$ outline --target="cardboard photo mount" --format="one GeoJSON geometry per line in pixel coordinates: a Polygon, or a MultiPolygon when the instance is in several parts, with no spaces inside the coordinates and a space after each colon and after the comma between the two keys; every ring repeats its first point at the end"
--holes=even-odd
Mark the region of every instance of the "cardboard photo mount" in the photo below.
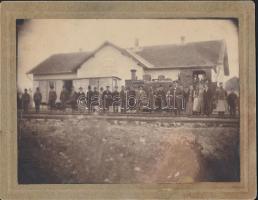
{"type": "Polygon", "coordinates": [[[255,4],[251,1],[185,1],[143,2],[139,1],[125,2],[96,2],[5,2],[1,3],[1,66],[0,70],[1,80],[0,88],[1,100],[0,113],[1,118],[0,123],[0,199],[111,199],[231,199],[255,199],[256,195],[256,85],[255,78],[256,74],[255,67],[255,4]],[[16,79],[16,19],[87,19],[89,18],[110,19],[226,19],[230,18],[237,19],[239,31],[239,59],[240,67],[239,71],[240,79],[240,182],[207,182],[185,183],[157,184],[61,184],[55,185],[51,184],[39,185],[19,185],[17,182],[17,136],[16,79]]]}

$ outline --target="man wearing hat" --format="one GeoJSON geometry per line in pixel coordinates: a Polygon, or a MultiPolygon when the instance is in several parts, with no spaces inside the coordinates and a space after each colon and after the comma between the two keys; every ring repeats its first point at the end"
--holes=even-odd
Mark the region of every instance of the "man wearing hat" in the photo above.
{"type": "Polygon", "coordinates": [[[60,95],[60,100],[62,105],[62,109],[65,110],[66,108],[67,101],[69,100],[69,93],[65,86],[64,85],[60,95]]]}
{"type": "Polygon", "coordinates": [[[92,106],[91,102],[92,104],[93,91],[91,90],[91,86],[90,85],[88,86],[87,97],[86,95],[87,101],[87,105],[89,112],[92,112],[92,106]]]}
{"type": "Polygon", "coordinates": [[[120,94],[121,108],[121,112],[124,113],[126,112],[126,91],[124,86],[122,84],[120,94]]]}
{"type": "Polygon", "coordinates": [[[143,86],[139,86],[139,89],[136,95],[138,105],[137,107],[137,111],[143,111],[145,105],[146,106],[148,105],[146,92],[145,91],[143,88],[143,86]]]}
{"type": "Polygon", "coordinates": [[[98,92],[97,87],[94,87],[92,99],[92,102],[91,102],[93,109],[93,111],[97,111],[98,109],[97,108],[99,105],[99,90],[98,92]]]}
{"type": "Polygon", "coordinates": [[[54,90],[54,86],[51,85],[50,88],[49,94],[48,99],[49,97],[48,102],[48,104],[50,108],[50,110],[53,110],[55,107],[55,105],[57,97],[56,91],[54,90]]]}
{"type": "Polygon", "coordinates": [[[77,92],[77,100],[76,98],[78,110],[81,112],[85,110],[84,109],[86,108],[86,96],[84,92],[83,93],[83,88],[81,87],[79,87],[79,92],[77,92]]]}
{"type": "Polygon", "coordinates": [[[28,111],[28,109],[30,101],[30,95],[28,93],[27,88],[26,90],[25,88],[24,93],[22,96],[22,102],[23,110],[26,114],[28,111]]]}
{"type": "Polygon", "coordinates": [[[37,87],[36,90],[36,92],[35,92],[33,97],[35,106],[36,113],[38,113],[40,110],[40,106],[42,99],[42,95],[41,95],[39,87],[37,87]]]}
{"type": "Polygon", "coordinates": [[[110,90],[108,89],[111,87],[107,86],[106,85],[106,89],[103,93],[103,105],[104,111],[108,110],[109,108],[112,104],[112,94],[110,90]]]}
{"type": "Polygon", "coordinates": [[[217,108],[216,109],[220,117],[223,117],[226,110],[226,104],[227,94],[223,87],[223,83],[221,81],[219,84],[219,88],[217,88],[216,93],[217,104],[217,108]]]}
{"type": "Polygon", "coordinates": [[[161,84],[158,88],[158,89],[156,93],[156,99],[155,97],[156,105],[158,110],[161,111],[164,106],[165,102],[165,92],[161,84]]]}
{"type": "Polygon", "coordinates": [[[170,110],[174,108],[174,99],[173,96],[174,98],[173,94],[174,96],[173,91],[174,93],[173,86],[171,85],[169,85],[169,88],[166,94],[167,104],[168,109],[170,110]]]}
{"type": "Polygon", "coordinates": [[[112,93],[112,102],[113,112],[118,112],[118,108],[120,104],[120,96],[118,90],[118,86],[115,86],[115,88],[113,92],[112,93]]]}
{"type": "Polygon", "coordinates": [[[99,106],[100,110],[103,110],[104,109],[103,105],[104,99],[104,95],[103,94],[104,90],[103,87],[100,87],[99,96],[99,106]]]}
{"type": "Polygon", "coordinates": [[[238,98],[236,94],[237,93],[235,93],[233,88],[231,88],[230,92],[227,98],[228,107],[229,107],[230,116],[235,117],[236,113],[236,108],[238,100],[238,98]]]}
{"type": "Polygon", "coordinates": [[[174,81],[174,86],[173,90],[174,102],[175,103],[174,107],[174,111],[176,115],[180,115],[182,109],[183,103],[183,90],[178,86],[178,82],[176,81],[174,81]]]}
{"type": "Polygon", "coordinates": [[[83,92],[83,88],[81,87],[79,87],[79,92],[77,93],[78,99],[81,95],[81,97],[85,97],[85,93],[83,92]]]}

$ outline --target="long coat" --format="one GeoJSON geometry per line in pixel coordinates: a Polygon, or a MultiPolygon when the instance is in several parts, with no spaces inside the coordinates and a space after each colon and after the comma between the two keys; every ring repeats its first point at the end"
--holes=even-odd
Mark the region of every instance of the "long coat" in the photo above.
{"type": "Polygon", "coordinates": [[[226,110],[226,101],[227,95],[226,91],[222,88],[218,88],[216,92],[217,106],[216,110],[219,112],[225,112],[226,110]]]}
{"type": "Polygon", "coordinates": [[[176,109],[181,110],[182,110],[183,96],[183,91],[178,87],[177,87],[173,89],[172,92],[175,99],[175,105],[174,105],[176,109]]]}
{"type": "Polygon", "coordinates": [[[36,105],[40,104],[42,100],[42,96],[40,92],[35,92],[33,98],[35,105],[36,105]]]}
{"type": "Polygon", "coordinates": [[[212,107],[213,99],[213,95],[211,89],[208,88],[207,90],[204,90],[203,95],[203,100],[204,110],[204,114],[209,115],[212,113],[212,107]]]}
{"type": "Polygon", "coordinates": [[[107,90],[106,89],[103,93],[103,103],[105,108],[107,108],[112,105],[112,100],[113,102],[112,98],[112,94],[111,91],[107,90]]]}

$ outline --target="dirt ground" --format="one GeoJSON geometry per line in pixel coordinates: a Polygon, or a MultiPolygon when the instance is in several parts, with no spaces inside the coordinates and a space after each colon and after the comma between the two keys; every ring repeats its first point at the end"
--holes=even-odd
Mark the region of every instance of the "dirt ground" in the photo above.
{"type": "Polygon", "coordinates": [[[19,161],[18,173],[19,183],[31,184],[32,183],[160,183],[183,182],[210,181],[239,181],[239,129],[232,127],[220,127],[198,128],[174,127],[151,126],[148,124],[142,123],[138,125],[128,123],[123,125],[114,123],[104,120],[78,120],[77,122],[66,120],[50,124],[46,126],[39,123],[21,123],[19,126],[19,161]]]}

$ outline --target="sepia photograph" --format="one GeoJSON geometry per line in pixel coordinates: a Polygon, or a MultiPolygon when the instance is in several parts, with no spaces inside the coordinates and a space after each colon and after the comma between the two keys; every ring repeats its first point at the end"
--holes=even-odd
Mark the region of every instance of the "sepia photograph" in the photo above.
{"type": "Polygon", "coordinates": [[[240,98],[239,65],[239,24],[237,19],[180,19],[16,19],[17,104],[18,184],[87,184],[184,183],[207,182],[240,182],[240,98]]]}

